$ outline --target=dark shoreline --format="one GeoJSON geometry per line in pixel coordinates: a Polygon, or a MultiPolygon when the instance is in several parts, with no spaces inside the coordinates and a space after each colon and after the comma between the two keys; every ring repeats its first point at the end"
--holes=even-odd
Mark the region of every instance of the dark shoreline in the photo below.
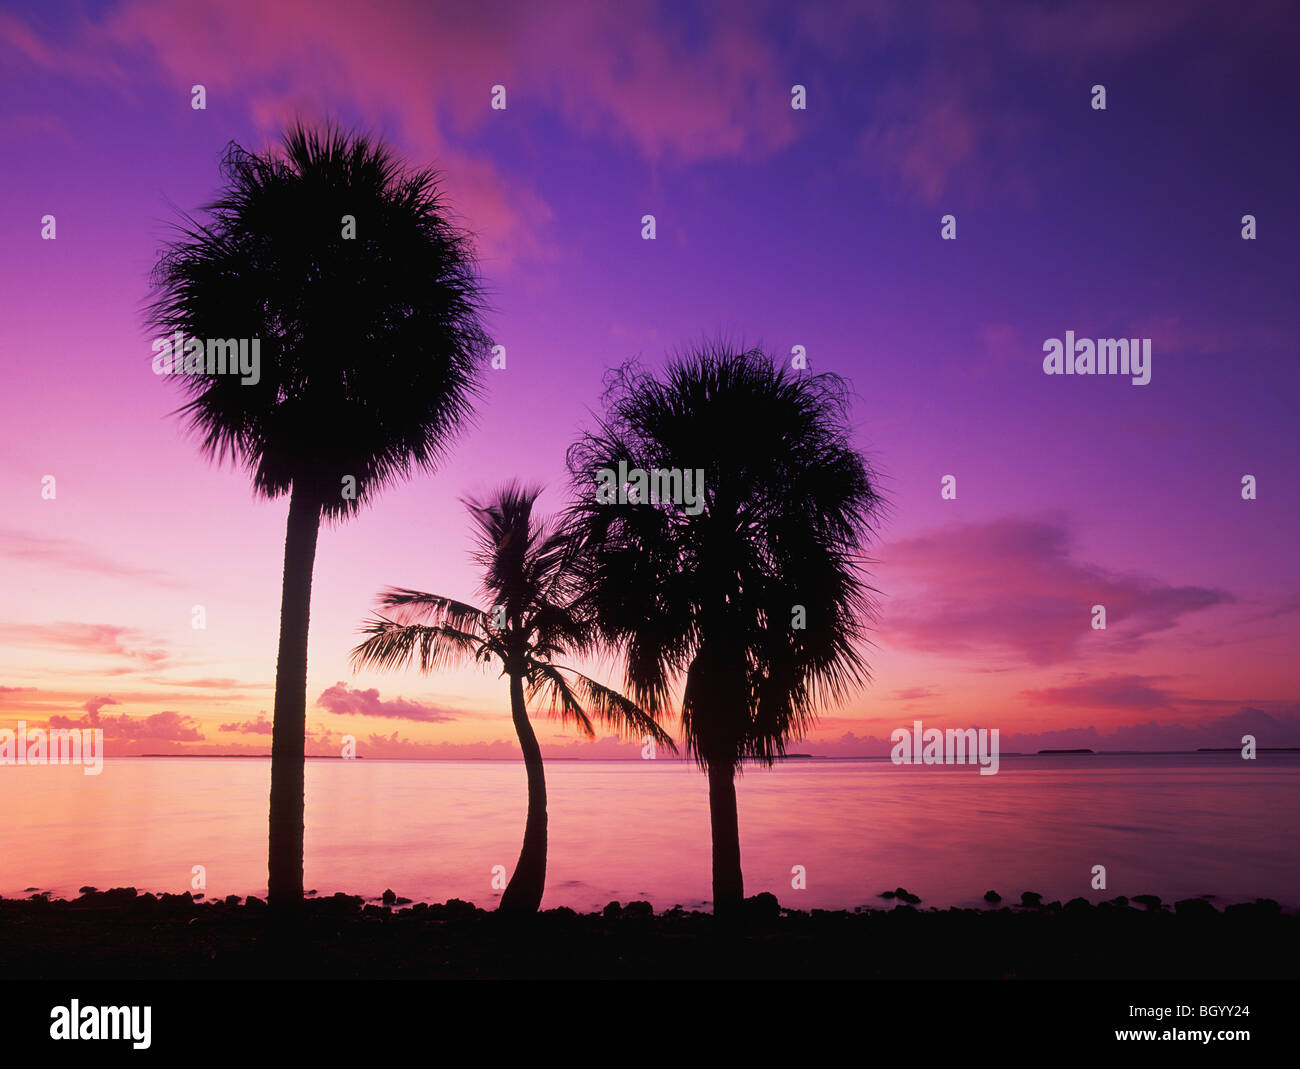
{"type": "Polygon", "coordinates": [[[1020,904],[977,909],[919,909],[912,905],[854,911],[791,910],[766,893],[747,900],[744,921],[734,932],[721,931],[711,914],[676,909],[655,914],[648,902],[612,903],[601,913],[582,914],[560,907],[518,921],[458,900],[396,908],[341,894],[309,900],[291,925],[273,924],[267,905],[258,899],[203,902],[186,894],[157,896],[129,888],[87,893],[76,899],[0,899],[0,979],[592,979],[777,979],[784,980],[1295,979],[1300,976],[1300,917],[1265,899],[1220,910],[1201,898],[1166,906],[1150,895],[1092,905],[1083,900],[1037,904],[1028,893],[1020,904]]]}

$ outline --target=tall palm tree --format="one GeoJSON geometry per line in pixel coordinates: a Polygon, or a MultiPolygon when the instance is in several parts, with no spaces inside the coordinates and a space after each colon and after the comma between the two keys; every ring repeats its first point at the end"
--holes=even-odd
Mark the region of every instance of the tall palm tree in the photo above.
{"type": "Polygon", "coordinates": [[[222,161],[223,186],[203,222],[185,214],[154,268],[148,323],[161,333],[199,339],[259,339],[260,367],[256,375],[174,374],[191,399],[179,409],[209,460],[235,462],[249,473],[257,497],[289,496],[274,709],[269,827],[269,900],[274,907],[290,907],[302,899],[306,677],[311,583],[320,522],[345,520],[382,488],[418,469],[433,470],[468,417],[491,342],[481,327],[482,295],[469,237],[449,221],[435,171],[406,169],[386,146],[368,135],[349,135],[328,124],[319,131],[298,124],[286,132],[279,147],[258,155],[231,143],[222,161]]]}
{"type": "Polygon", "coordinates": [[[395,612],[392,617],[376,614],[362,628],[369,637],[353,650],[353,667],[395,668],[417,660],[421,672],[468,663],[497,664],[508,679],[512,718],[525,761],[528,789],[527,820],[522,850],[499,906],[503,912],[536,913],[544,891],[547,850],[546,792],[542,756],[528,714],[528,703],[540,693],[549,700],[549,713],[594,739],[593,718],[625,735],[650,738],[676,752],[676,747],[657,722],[625,697],[555,659],[594,652],[596,636],[589,622],[573,611],[576,591],[571,545],[553,523],[536,519],[532,510],[540,490],[511,484],[499,491],[489,503],[466,502],[477,530],[473,560],[483,571],[483,591],[493,606],[489,612],[447,597],[394,587],[380,595],[380,605],[395,612]]]}
{"type": "Polygon", "coordinates": [[[582,611],[592,616],[607,641],[625,646],[626,694],[651,713],[664,710],[682,681],[681,724],[687,749],[708,776],[713,852],[713,907],[719,919],[734,917],[743,900],[735,776],[747,758],[769,765],[813,725],[822,703],[841,700],[870,677],[862,652],[873,604],[861,557],[882,506],[874,476],[850,442],[847,386],[831,373],[791,372],[756,350],[739,352],[722,345],[705,345],[678,356],[658,379],[633,362],[613,374],[602,421],[569,449],[574,495],[565,523],[581,551],[582,611]],[[628,472],[677,469],[703,472],[697,500],[663,492],[610,502],[607,481],[623,461],[628,472]]]}

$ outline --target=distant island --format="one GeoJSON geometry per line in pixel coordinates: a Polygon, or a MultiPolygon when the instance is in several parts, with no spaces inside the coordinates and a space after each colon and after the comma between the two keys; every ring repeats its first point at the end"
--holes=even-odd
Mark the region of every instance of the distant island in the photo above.
{"type": "MultiPolygon", "coordinates": [[[[209,758],[232,759],[268,759],[272,756],[268,753],[258,754],[204,754],[174,753],[165,754],[155,753],[147,753],[136,756],[147,758],[209,758]]],[[[307,755],[307,760],[322,759],[332,759],[345,760],[341,755],[307,755]]],[[[359,754],[346,760],[356,760],[363,759],[364,755],[359,754]]]]}
{"type": "MultiPolygon", "coordinates": [[[[1198,748],[1196,752],[1225,753],[1238,753],[1243,749],[1239,746],[1234,747],[1222,747],[1214,748],[1206,747],[1198,748]]],[[[1256,752],[1268,753],[1289,752],[1300,752],[1300,747],[1257,747],[1256,752]]]]}

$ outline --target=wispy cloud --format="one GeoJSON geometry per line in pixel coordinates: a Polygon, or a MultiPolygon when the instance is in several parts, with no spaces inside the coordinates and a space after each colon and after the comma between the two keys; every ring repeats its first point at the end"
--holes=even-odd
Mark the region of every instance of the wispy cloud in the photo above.
{"type": "Polygon", "coordinates": [[[359,20],[351,3],[237,0],[214,7],[179,7],[164,0],[127,0],[43,36],[32,26],[9,16],[0,26],[0,47],[41,68],[99,78],[125,92],[139,92],[138,80],[124,73],[144,53],[159,83],[183,94],[197,81],[226,106],[236,102],[267,135],[298,113],[309,119],[342,102],[379,128],[397,123],[405,148],[444,169],[457,211],[474,220],[481,250],[499,271],[515,259],[550,256],[542,232],[552,213],[540,193],[469,146],[491,124],[508,127],[516,114],[535,120],[539,106],[577,132],[621,145],[657,164],[682,163],[766,154],[791,143],[798,130],[783,79],[772,76],[782,68],[783,54],[752,12],[737,4],[704,9],[687,25],[654,0],[628,0],[616,6],[590,0],[541,7],[521,0],[471,5],[450,18],[439,7],[411,1],[371,9],[359,20]],[[490,109],[492,86],[507,87],[507,111],[490,109]]]}
{"type": "Polygon", "coordinates": [[[274,683],[264,681],[254,682],[243,681],[228,677],[211,677],[205,678],[182,680],[175,680],[162,678],[152,681],[164,686],[179,687],[226,692],[263,689],[264,690],[273,689],[274,683]]]}
{"type": "Polygon", "coordinates": [[[905,702],[912,702],[940,696],[940,693],[933,688],[924,686],[917,686],[893,691],[889,696],[890,700],[905,702]]]}
{"type": "Polygon", "coordinates": [[[381,699],[377,689],[359,690],[351,689],[345,682],[339,682],[322,693],[315,704],[333,714],[405,719],[423,722],[443,722],[458,719],[452,711],[399,697],[385,701],[381,699]]]}
{"type": "MultiPolygon", "coordinates": [[[[887,63],[892,53],[915,57],[900,77],[886,77],[871,102],[871,114],[858,139],[858,151],[867,167],[884,175],[905,197],[934,205],[958,189],[965,201],[995,191],[1032,201],[1039,191],[1022,162],[1041,128],[1021,88],[1026,71],[1041,70],[1052,85],[1065,78],[1077,82],[1079,107],[1087,107],[1088,75],[1102,65],[1169,45],[1192,26],[1219,42],[1250,27],[1277,41],[1277,28],[1291,26],[1281,37],[1294,41],[1296,20],[1287,18],[1282,2],[1234,7],[1204,0],[1173,4],[1137,4],[1122,0],[1092,0],[1046,5],[1029,0],[982,5],[960,0],[923,4],[888,3],[826,5],[827,11],[800,19],[801,30],[829,53],[849,51],[887,63]]],[[[1239,64],[1250,51],[1244,48],[1233,62],[1239,64]]]]}
{"type": "MultiPolygon", "coordinates": [[[[358,740],[356,750],[358,756],[376,758],[439,759],[447,760],[474,759],[520,760],[521,754],[517,740],[499,740],[472,743],[422,742],[409,739],[395,731],[389,735],[373,733],[363,740],[358,740]]],[[[611,736],[593,740],[584,739],[570,742],[539,742],[543,755],[546,759],[641,760],[641,745],[611,736]]]]}
{"type": "Polygon", "coordinates": [[[1225,590],[1194,586],[1169,586],[1149,577],[1117,574],[1074,558],[1066,521],[1006,518],[980,523],[958,524],[893,543],[880,553],[883,565],[909,592],[886,603],[879,638],[889,645],[962,656],[1011,653],[1034,665],[1060,664],[1084,656],[1087,648],[1104,641],[1109,652],[1133,652],[1158,633],[1170,630],[1191,614],[1234,602],[1234,596],[1225,590]],[[1091,630],[1091,606],[1105,606],[1107,631],[1091,630]]]}
{"type": "Polygon", "coordinates": [[[175,577],[156,569],[141,567],[121,562],[105,555],[85,542],[46,536],[27,531],[0,527],[0,556],[45,568],[67,570],[106,578],[146,582],[159,587],[178,588],[183,585],[175,577]]]}
{"type": "Polygon", "coordinates": [[[124,659],[131,662],[131,666],[104,670],[105,674],[120,674],[138,670],[157,669],[169,659],[167,651],[158,647],[156,640],[148,640],[139,630],[107,624],[89,624],[70,622],[58,622],[51,624],[0,624],[0,643],[13,646],[51,648],[77,651],[82,653],[124,659]]]}
{"type": "Polygon", "coordinates": [[[986,60],[978,60],[959,69],[936,65],[918,81],[911,77],[885,88],[858,140],[858,150],[869,169],[885,173],[902,194],[929,204],[938,204],[959,181],[964,201],[995,188],[1027,199],[1035,193],[1014,147],[1033,131],[1033,120],[1017,109],[1004,107],[992,94],[986,60]]]}
{"type": "Polygon", "coordinates": [[[0,45],[39,67],[48,68],[55,66],[57,59],[56,51],[42,40],[39,34],[25,22],[17,17],[0,11],[0,45]]]}
{"type": "Polygon", "coordinates": [[[1070,685],[1021,691],[1021,696],[1042,704],[1087,708],[1163,710],[1178,705],[1175,693],[1167,688],[1155,685],[1166,677],[1129,676],[1111,676],[1070,685]]]}

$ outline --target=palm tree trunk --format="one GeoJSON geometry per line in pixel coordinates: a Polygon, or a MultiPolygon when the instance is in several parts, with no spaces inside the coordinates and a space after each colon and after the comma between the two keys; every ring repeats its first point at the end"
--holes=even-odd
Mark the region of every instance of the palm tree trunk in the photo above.
{"type": "Polygon", "coordinates": [[[312,579],[321,508],[313,495],[295,485],[291,494],[286,533],[279,642],[274,703],[269,824],[268,897],[270,905],[279,909],[300,904],[303,894],[305,719],[309,614],[312,579]]]}
{"type": "Polygon", "coordinates": [[[542,759],[539,745],[527,715],[521,675],[511,673],[510,679],[512,716],[526,764],[528,787],[528,808],[524,841],[514,872],[501,898],[500,911],[521,914],[537,913],[544,890],[547,852],[547,825],[546,792],[542,759]]]}
{"type": "Polygon", "coordinates": [[[714,916],[723,920],[731,920],[739,915],[743,902],[743,880],[740,857],[737,798],[734,776],[734,766],[724,762],[713,762],[708,767],[709,794],[712,843],[714,916]]]}

